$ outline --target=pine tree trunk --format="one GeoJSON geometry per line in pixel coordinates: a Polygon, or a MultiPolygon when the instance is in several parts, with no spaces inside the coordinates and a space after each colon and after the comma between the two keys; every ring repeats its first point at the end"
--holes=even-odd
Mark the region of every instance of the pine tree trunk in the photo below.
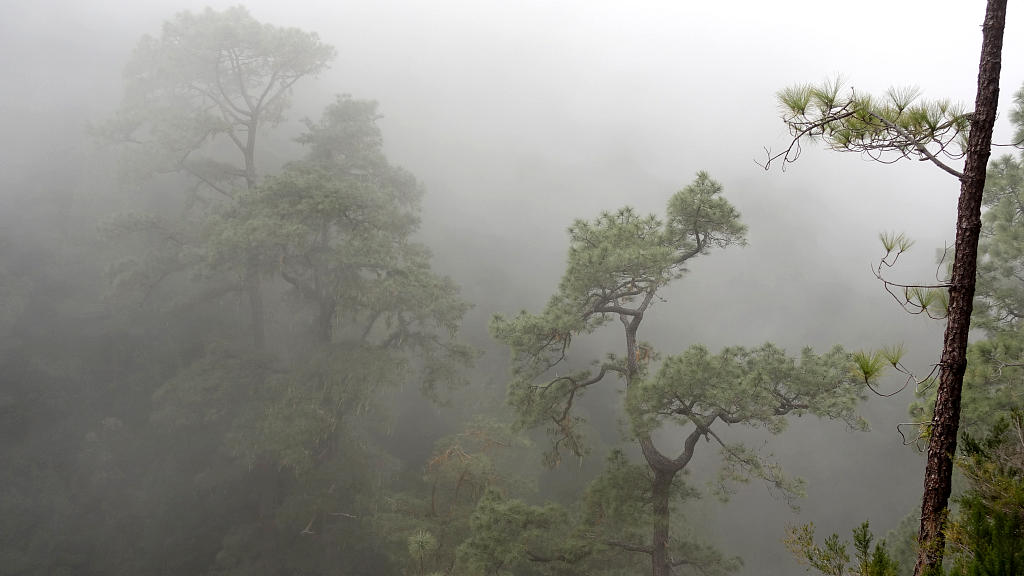
{"type": "Polygon", "coordinates": [[[653,524],[651,558],[652,556],[652,576],[670,576],[672,572],[668,548],[669,539],[670,509],[669,503],[671,483],[675,473],[656,470],[652,486],[652,509],[653,524]]]}
{"type": "Polygon", "coordinates": [[[335,310],[336,306],[335,303],[324,298],[319,304],[317,318],[317,339],[320,344],[328,344],[332,341],[333,337],[335,310]]]}
{"type": "Polygon", "coordinates": [[[981,227],[981,208],[987,165],[990,154],[992,133],[998,100],[1003,32],[1007,0],[989,0],[983,27],[983,39],[975,107],[971,124],[958,208],[954,257],[949,292],[949,309],[940,364],[939,384],[931,427],[926,470],[919,537],[920,548],[914,572],[915,576],[940,574],[945,542],[943,531],[951,488],[953,457],[956,451],[963,379],[966,368],[966,353],[975,288],[978,244],[981,227]]]}
{"type": "MultiPolygon", "coordinates": [[[[258,352],[264,352],[266,347],[265,326],[265,311],[262,298],[262,290],[258,259],[255,254],[250,254],[246,262],[245,275],[245,287],[249,305],[254,348],[258,352]]],[[[251,191],[256,185],[255,156],[256,135],[258,110],[253,112],[253,119],[248,125],[247,142],[243,152],[245,181],[247,189],[251,191]]]]}
{"type": "MultiPolygon", "coordinates": [[[[644,457],[653,475],[651,487],[652,519],[651,559],[653,576],[672,576],[671,560],[668,549],[670,529],[670,498],[672,480],[681,468],[676,466],[654,446],[649,434],[638,439],[644,457]]],[[[625,328],[626,346],[626,383],[627,391],[631,389],[635,378],[639,371],[639,365],[637,353],[637,332],[643,317],[642,313],[638,315],[630,317],[619,316],[625,328]]],[[[653,297],[653,293],[649,293],[647,303],[653,297]]]]}

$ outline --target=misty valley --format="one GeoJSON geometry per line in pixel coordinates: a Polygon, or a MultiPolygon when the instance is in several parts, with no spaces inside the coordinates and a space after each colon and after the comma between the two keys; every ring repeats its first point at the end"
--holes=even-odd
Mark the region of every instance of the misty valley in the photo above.
{"type": "Polygon", "coordinates": [[[733,3],[407,2],[271,5],[111,4],[56,0],[0,8],[9,89],[0,106],[6,126],[0,211],[0,576],[183,575],[236,576],[347,575],[468,576],[819,574],[838,576],[1024,575],[1024,80],[1005,0],[966,3],[948,11],[892,6],[892,31],[927,21],[950,40],[949,61],[925,62],[845,49],[828,34],[902,42],[834,7],[835,30],[813,29],[814,2],[757,7],[733,3]],[[759,61],[741,39],[765,45],[759,61]]]}

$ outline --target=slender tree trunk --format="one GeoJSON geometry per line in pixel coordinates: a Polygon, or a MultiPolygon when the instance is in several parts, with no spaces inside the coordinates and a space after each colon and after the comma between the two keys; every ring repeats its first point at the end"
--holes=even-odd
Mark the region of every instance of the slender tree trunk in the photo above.
{"type": "Polygon", "coordinates": [[[245,277],[245,288],[247,297],[249,302],[250,314],[254,348],[259,352],[265,351],[265,333],[264,310],[260,281],[256,266],[248,262],[245,277]]]}
{"type": "Polygon", "coordinates": [[[335,310],[336,306],[334,302],[324,298],[319,304],[317,316],[317,338],[320,344],[328,344],[332,341],[333,335],[335,310]]]}
{"type": "Polygon", "coordinates": [[[670,514],[670,488],[675,473],[671,471],[656,471],[652,485],[652,516],[653,520],[652,533],[652,546],[651,551],[653,576],[670,576],[672,571],[668,548],[669,540],[670,514]]]}
{"type": "Polygon", "coordinates": [[[940,364],[939,382],[929,442],[919,536],[919,552],[914,572],[915,576],[940,574],[945,542],[943,531],[951,488],[953,460],[957,445],[963,379],[966,368],[966,353],[976,280],[977,252],[981,223],[980,212],[998,99],[1002,44],[1007,0],[989,0],[983,27],[983,39],[975,107],[971,124],[958,208],[954,257],[949,292],[949,309],[940,364]]]}
{"type": "MultiPolygon", "coordinates": [[[[638,439],[643,456],[653,474],[651,488],[652,522],[651,557],[653,576],[672,576],[671,560],[668,550],[670,530],[670,498],[672,481],[679,470],[672,462],[655,447],[649,434],[638,439]]],[[[635,376],[640,369],[637,354],[637,333],[642,317],[642,311],[639,315],[630,317],[619,316],[625,328],[626,344],[626,383],[627,391],[631,389],[635,376]]]]}
{"type": "MultiPolygon", "coordinates": [[[[251,323],[254,347],[258,353],[265,351],[265,311],[262,299],[262,290],[258,259],[251,256],[246,263],[245,276],[245,288],[249,302],[251,323]]],[[[245,168],[245,180],[247,189],[251,190],[256,186],[255,153],[257,121],[255,117],[259,111],[255,111],[253,120],[249,123],[248,128],[246,148],[243,152],[245,168]]]]}
{"type": "Polygon", "coordinates": [[[258,126],[258,122],[256,119],[260,111],[253,111],[253,118],[247,125],[247,132],[246,145],[243,152],[245,168],[245,179],[247,188],[251,190],[257,184],[257,177],[255,165],[255,155],[256,137],[258,126]]]}
{"type": "MultiPolygon", "coordinates": [[[[331,283],[324,280],[319,269],[314,268],[313,288],[318,296],[317,329],[317,336],[321,344],[329,344],[333,338],[334,322],[337,305],[336,294],[324,286],[331,283]]],[[[325,217],[321,221],[316,243],[323,252],[329,251],[331,237],[329,220],[325,217]]]]}

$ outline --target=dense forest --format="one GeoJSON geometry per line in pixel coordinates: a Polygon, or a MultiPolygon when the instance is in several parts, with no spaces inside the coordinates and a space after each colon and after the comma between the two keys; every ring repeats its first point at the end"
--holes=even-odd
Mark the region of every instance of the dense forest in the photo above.
{"type": "MultiPolygon", "coordinates": [[[[1024,86],[1017,91],[1012,19],[1003,51],[1002,102],[992,1],[971,13],[987,27],[967,44],[962,92],[924,95],[917,88],[863,89],[834,77],[771,77],[771,90],[730,94],[688,84],[701,98],[765,117],[733,136],[738,120],[680,105],[677,119],[655,117],[646,44],[615,83],[650,82],[600,101],[599,73],[543,67],[551,35],[580,33],[538,21],[533,46],[467,6],[481,28],[448,52],[400,30],[417,28],[410,15],[391,24],[358,20],[336,36],[327,22],[274,20],[257,6],[177,7],[133,21],[70,4],[0,9],[9,54],[0,63],[18,85],[0,110],[8,125],[0,197],[0,575],[394,575],[861,574],[1019,574],[1024,570],[1024,86]],[[981,212],[968,291],[958,275],[971,214],[956,202],[957,184],[976,185],[981,212]],[[948,329],[960,325],[966,363],[956,370],[948,329]],[[942,464],[949,501],[927,508],[942,464]],[[952,450],[934,447],[952,422],[952,450]],[[949,416],[948,385],[956,380],[955,411],[949,416]],[[984,106],[986,69],[996,88],[984,106]],[[649,126],[636,140],[624,126],[649,126]]],[[[913,80],[916,63],[906,59],[889,82],[913,80]]],[[[578,5],[554,10],[558,23],[587,11],[578,5]]],[[[449,14],[421,14],[425,30],[449,14]]],[[[495,5],[495,22],[516,17],[495,5]]]]}

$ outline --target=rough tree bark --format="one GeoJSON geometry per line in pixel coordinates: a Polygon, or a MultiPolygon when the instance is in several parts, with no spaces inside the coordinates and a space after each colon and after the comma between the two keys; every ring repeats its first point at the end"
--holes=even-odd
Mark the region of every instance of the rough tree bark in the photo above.
{"type": "MultiPolygon", "coordinates": [[[[651,556],[652,560],[652,576],[671,576],[671,561],[669,553],[670,502],[671,486],[675,476],[678,471],[667,465],[671,460],[656,449],[649,434],[640,439],[643,455],[654,476],[651,488],[652,526],[651,556]]],[[[626,369],[625,380],[627,390],[631,388],[639,371],[637,333],[645,312],[656,292],[656,288],[652,287],[648,289],[642,302],[630,315],[620,314],[620,320],[625,328],[626,352],[626,369]]]]}
{"type": "Polygon", "coordinates": [[[670,518],[670,501],[671,485],[675,476],[676,471],[669,471],[655,470],[652,485],[652,503],[653,515],[652,538],[652,576],[671,576],[672,572],[671,563],[668,550],[670,518]]]}
{"type": "MultiPolygon", "coordinates": [[[[642,436],[639,441],[644,458],[653,475],[651,490],[652,524],[652,536],[650,552],[652,561],[652,576],[672,576],[672,559],[669,551],[671,516],[671,488],[676,475],[686,466],[693,452],[693,439],[699,435],[699,430],[691,434],[686,444],[686,448],[679,458],[673,460],[656,448],[649,433],[642,436]]],[[[625,327],[626,350],[626,371],[625,378],[627,390],[632,387],[639,370],[637,333],[645,312],[656,295],[656,287],[651,287],[647,291],[641,304],[628,315],[620,314],[620,320],[625,327]]]]}
{"type": "Polygon", "coordinates": [[[963,380],[967,362],[966,355],[975,288],[978,243],[981,227],[981,207],[998,99],[1002,44],[1007,0],[989,0],[983,27],[983,37],[975,107],[972,116],[958,208],[953,268],[950,280],[948,317],[940,363],[939,383],[930,432],[919,535],[919,551],[914,574],[920,576],[940,573],[945,543],[944,526],[951,485],[953,457],[956,452],[963,380]]]}

